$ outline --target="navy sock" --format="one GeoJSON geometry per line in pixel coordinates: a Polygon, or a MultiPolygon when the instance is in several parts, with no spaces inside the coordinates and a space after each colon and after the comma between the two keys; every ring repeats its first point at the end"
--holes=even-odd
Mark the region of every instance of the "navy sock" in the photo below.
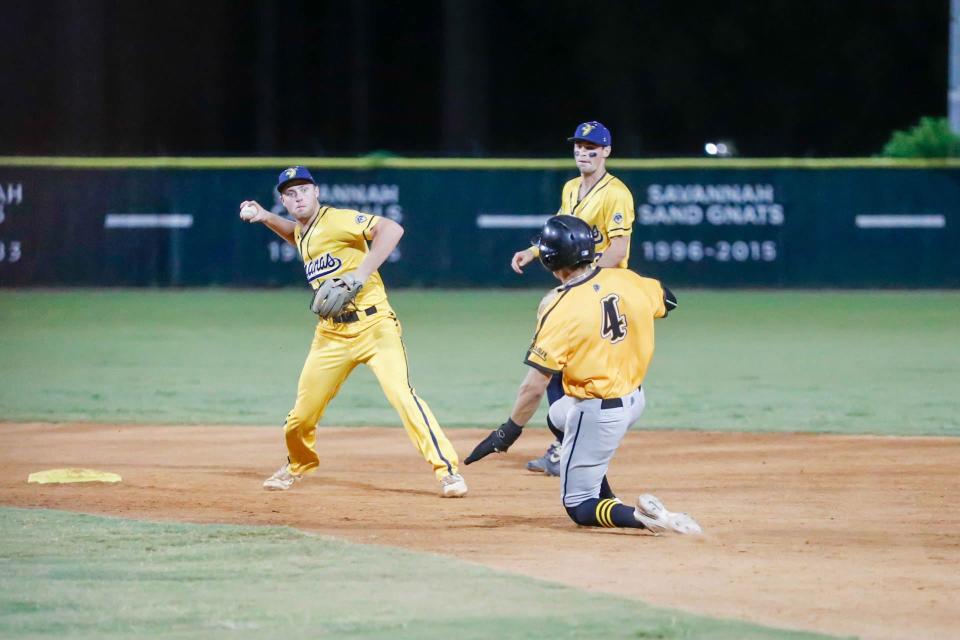
{"type": "Polygon", "coordinates": [[[565,395],[562,382],[562,374],[554,374],[548,383],[546,393],[548,401],[548,405],[552,405],[565,395]]]}
{"type": "Polygon", "coordinates": [[[584,501],[575,507],[566,507],[569,516],[574,522],[582,526],[612,527],[627,528],[644,528],[642,524],[634,518],[632,508],[608,499],[593,498],[584,501]]]}
{"type": "Polygon", "coordinates": [[[551,431],[558,441],[562,442],[563,438],[563,432],[556,427],[552,422],[548,414],[546,421],[548,429],[551,431]]]}
{"type": "Polygon", "coordinates": [[[599,495],[600,499],[615,499],[616,497],[610,486],[606,476],[604,476],[601,483],[600,491],[599,495]]]}
{"type": "MultiPolygon", "coordinates": [[[[552,405],[564,396],[562,381],[562,374],[554,374],[551,378],[548,384],[546,392],[548,400],[548,405],[552,405]]],[[[548,412],[547,419],[547,425],[549,429],[554,435],[558,441],[562,442],[563,438],[563,432],[554,425],[551,420],[548,412]]]]}
{"type": "Polygon", "coordinates": [[[596,507],[600,501],[597,497],[583,501],[575,507],[565,507],[570,518],[576,523],[582,526],[600,526],[596,518],[596,507]]]}
{"type": "Polygon", "coordinates": [[[629,506],[617,503],[612,508],[609,512],[609,519],[615,527],[624,528],[645,528],[643,524],[638,521],[634,516],[634,508],[629,506]]]}

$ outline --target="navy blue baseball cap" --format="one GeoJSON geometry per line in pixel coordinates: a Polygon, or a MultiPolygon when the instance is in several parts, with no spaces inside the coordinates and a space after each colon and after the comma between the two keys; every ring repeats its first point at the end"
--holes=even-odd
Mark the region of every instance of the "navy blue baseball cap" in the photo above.
{"type": "Polygon", "coordinates": [[[576,129],[573,136],[567,139],[568,142],[587,142],[604,147],[612,145],[612,138],[609,130],[601,123],[597,121],[590,121],[579,124],[576,129]]]}
{"type": "Polygon", "coordinates": [[[316,184],[310,173],[304,166],[297,166],[288,168],[281,172],[278,178],[278,183],[276,188],[278,192],[282,193],[285,187],[291,182],[296,181],[307,182],[312,184],[316,184]]]}

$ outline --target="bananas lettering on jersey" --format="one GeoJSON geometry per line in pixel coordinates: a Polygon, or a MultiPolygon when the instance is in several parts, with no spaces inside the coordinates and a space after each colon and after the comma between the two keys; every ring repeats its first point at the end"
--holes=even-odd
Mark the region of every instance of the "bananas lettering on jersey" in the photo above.
{"type": "Polygon", "coordinates": [[[304,267],[308,283],[317,279],[336,272],[342,265],[342,260],[328,253],[318,258],[305,263],[304,267]]]}

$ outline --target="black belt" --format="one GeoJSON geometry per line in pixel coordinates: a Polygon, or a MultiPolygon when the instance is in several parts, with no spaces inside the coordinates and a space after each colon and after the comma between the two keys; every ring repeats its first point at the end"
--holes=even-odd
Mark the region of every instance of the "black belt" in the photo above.
{"type": "Polygon", "coordinates": [[[333,318],[332,317],[333,322],[347,324],[355,322],[360,319],[360,314],[364,314],[366,316],[374,315],[377,311],[377,309],[374,305],[364,310],[359,311],[352,311],[333,318]]]}
{"type": "MultiPolygon", "coordinates": [[[[623,407],[623,402],[621,398],[613,398],[611,399],[602,399],[600,409],[603,410],[623,407]]],[[[642,386],[637,388],[639,390],[643,387],[642,386]]]]}

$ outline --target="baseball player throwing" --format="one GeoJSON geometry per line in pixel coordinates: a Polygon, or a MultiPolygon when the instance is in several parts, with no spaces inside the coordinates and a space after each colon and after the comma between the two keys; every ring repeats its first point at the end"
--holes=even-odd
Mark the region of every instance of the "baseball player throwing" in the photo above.
{"type": "Polygon", "coordinates": [[[241,203],[241,219],[262,223],[298,250],[303,260],[307,280],[314,290],[311,308],[319,317],[312,344],[300,376],[295,404],[287,416],[284,429],[289,461],[262,484],[266,490],[286,490],[320,465],[315,447],[317,425],[330,401],[357,364],[367,364],[374,372],[388,401],[398,413],[411,440],[436,473],[442,497],[461,497],[467,493],[467,485],[458,471],[458,456],[428,406],[416,393],[410,381],[400,324],[389,304],[378,270],[402,237],[403,227],[389,219],[356,211],[320,205],[319,190],[308,170],[300,165],[280,172],[277,188],[283,205],[294,221],[269,212],[252,199],[241,203]]]}
{"type": "MultiPolygon", "coordinates": [[[[574,215],[588,223],[594,238],[598,267],[628,267],[630,240],[634,218],[634,203],[632,195],[624,183],[607,171],[605,163],[612,150],[612,138],[609,130],[596,120],[579,124],[569,141],[573,143],[573,154],[580,176],[570,180],[564,185],[558,214],[574,215]]],[[[559,476],[559,451],[562,432],[548,415],[547,425],[556,438],[542,457],[527,462],[528,470],[559,476]]],[[[518,274],[537,257],[538,247],[532,246],[513,255],[511,266],[518,274]]],[[[559,376],[553,379],[547,390],[548,401],[551,405],[564,396],[559,376]]]]}
{"type": "Polygon", "coordinates": [[[670,512],[657,497],[647,494],[639,496],[635,507],[624,506],[618,499],[601,497],[601,485],[610,462],[628,428],[640,418],[646,402],[641,385],[654,351],[654,318],[664,318],[677,304],[675,296],[657,280],[645,278],[627,269],[606,269],[594,267],[595,241],[591,227],[580,218],[562,214],[548,219],[537,244],[540,261],[562,284],[557,295],[539,317],[536,332],[524,362],[531,367],[518,392],[510,418],[478,444],[464,462],[468,465],[494,452],[505,452],[518,437],[538,406],[552,376],[561,374],[564,396],[550,407],[551,421],[563,427],[560,467],[561,499],[572,521],[584,526],[645,528],[653,532],[701,533],[701,527],[687,514],[670,512]]]}

